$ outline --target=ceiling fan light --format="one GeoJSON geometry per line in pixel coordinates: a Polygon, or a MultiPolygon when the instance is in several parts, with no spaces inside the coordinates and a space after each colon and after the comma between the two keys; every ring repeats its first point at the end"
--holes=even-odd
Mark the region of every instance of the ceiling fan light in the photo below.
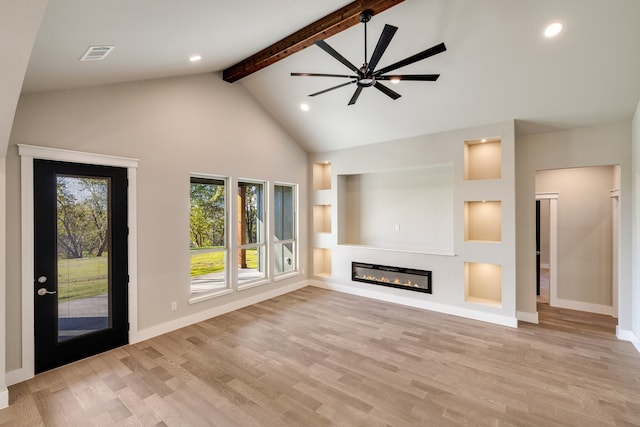
{"type": "Polygon", "coordinates": [[[392,78],[390,78],[390,82],[393,84],[399,84],[401,79],[396,77],[392,78]]]}

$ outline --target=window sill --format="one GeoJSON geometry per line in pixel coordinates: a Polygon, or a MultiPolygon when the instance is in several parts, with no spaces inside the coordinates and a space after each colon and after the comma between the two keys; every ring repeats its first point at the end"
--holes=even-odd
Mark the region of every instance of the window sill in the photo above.
{"type": "Polygon", "coordinates": [[[190,304],[195,304],[200,302],[218,297],[219,297],[233,293],[233,289],[224,289],[222,290],[215,291],[208,293],[207,293],[190,298],[189,303],[190,304]]]}
{"type": "Polygon", "coordinates": [[[261,280],[247,283],[240,285],[237,286],[238,291],[240,291],[263,285],[270,283],[270,280],[266,279],[261,280]]]}
{"type": "Polygon", "coordinates": [[[294,271],[280,274],[274,277],[274,282],[275,282],[287,279],[298,276],[302,275],[301,274],[298,270],[294,271]]]}

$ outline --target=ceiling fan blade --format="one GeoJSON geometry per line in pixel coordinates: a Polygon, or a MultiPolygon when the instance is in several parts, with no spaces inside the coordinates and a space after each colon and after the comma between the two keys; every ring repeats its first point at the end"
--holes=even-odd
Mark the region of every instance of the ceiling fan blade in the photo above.
{"type": "Polygon", "coordinates": [[[332,48],[332,47],[322,40],[319,40],[314,43],[348,68],[357,73],[360,73],[360,70],[356,66],[351,63],[339,53],[332,48]]]}
{"type": "Polygon", "coordinates": [[[313,93],[309,95],[308,96],[312,97],[318,95],[346,86],[352,84],[356,82],[356,80],[352,80],[354,81],[347,82],[321,91],[313,93]]]}
{"type": "Polygon", "coordinates": [[[333,77],[346,78],[357,79],[357,76],[353,75],[328,74],[322,73],[296,73],[292,72],[290,76],[302,76],[323,77],[333,77]]]}
{"type": "Polygon", "coordinates": [[[446,51],[446,47],[444,43],[441,43],[432,47],[400,61],[381,69],[374,72],[373,75],[378,76],[394,70],[411,64],[427,58],[429,57],[446,51]]]}
{"type": "Polygon", "coordinates": [[[394,81],[392,80],[411,81],[435,81],[439,78],[440,74],[420,74],[418,75],[390,75],[378,76],[375,80],[389,80],[394,81]]]}
{"type": "Polygon", "coordinates": [[[352,97],[349,102],[348,105],[352,105],[355,104],[362,91],[363,87],[359,86],[358,86],[352,97]]]}
{"type": "Polygon", "coordinates": [[[367,74],[372,73],[377,65],[380,59],[389,45],[398,28],[389,24],[385,24],[385,26],[378,41],[374,51],[367,67],[367,74]]]}
{"type": "Polygon", "coordinates": [[[374,85],[374,87],[393,99],[395,100],[402,96],[401,95],[376,81],[374,85]]]}

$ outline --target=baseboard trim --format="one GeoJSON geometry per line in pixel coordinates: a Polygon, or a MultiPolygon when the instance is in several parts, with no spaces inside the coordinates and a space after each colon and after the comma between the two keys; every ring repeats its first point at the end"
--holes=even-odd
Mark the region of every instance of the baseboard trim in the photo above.
{"type": "Polygon", "coordinates": [[[320,281],[310,281],[309,285],[325,289],[364,297],[426,310],[447,314],[504,326],[517,328],[517,318],[494,314],[431,302],[413,299],[408,297],[398,296],[372,290],[367,290],[359,288],[320,281]]]}
{"type": "Polygon", "coordinates": [[[8,390],[5,386],[0,392],[0,409],[8,408],[9,404],[9,394],[8,390]]]}
{"type": "Polygon", "coordinates": [[[517,320],[525,322],[535,324],[539,324],[539,319],[538,314],[537,312],[533,313],[527,312],[518,311],[517,314],[517,320]]]}
{"type": "Polygon", "coordinates": [[[6,380],[7,386],[9,386],[23,382],[30,379],[34,377],[33,373],[28,370],[24,368],[14,370],[6,372],[6,380]]]}
{"type": "Polygon", "coordinates": [[[616,327],[616,335],[618,339],[631,342],[640,354],[640,339],[633,331],[619,328],[620,327],[616,327]]]}
{"type": "Polygon", "coordinates": [[[556,299],[552,302],[552,306],[555,307],[568,309],[588,312],[613,316],[614,315],[612,306],[601,305],[599,304],[588,303],[577,301],[562,299],[556,299]]]}
{"type": "Polygon", "coordinates": [[[215,307],[211,309],[180,318],[138,331],[136,335],[136,341],[130,343],[140,342],[184,327],[215,317],[264,301],[286,294],[305,287],[310,284],[306,280],[267,291],[253,296],[215,307]]]}

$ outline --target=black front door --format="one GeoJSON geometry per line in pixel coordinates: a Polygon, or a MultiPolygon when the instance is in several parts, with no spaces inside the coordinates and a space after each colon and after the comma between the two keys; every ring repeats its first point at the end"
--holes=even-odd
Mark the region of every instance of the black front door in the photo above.
{"type": "Polygon", "coordinates": [[[40,372],[128,343],[128,329],[127,169],[121,168],[40,160],[34,160],[34,218],[35,248],[34,259],[35,371],[40,372]]]}

